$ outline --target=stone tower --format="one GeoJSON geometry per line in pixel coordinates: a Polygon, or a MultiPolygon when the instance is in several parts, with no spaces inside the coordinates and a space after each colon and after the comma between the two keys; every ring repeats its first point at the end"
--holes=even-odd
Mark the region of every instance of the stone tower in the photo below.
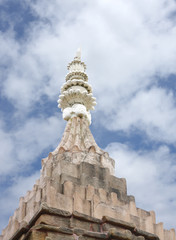
{"type": "Polygon", "coordinates": [[[74,59],[68,66],[68,73],[66,77],[66,81],[61,89],[61,94],[58,101],[59,106],[62,110],[64,119],[68,121],[61,141],[58,147],[46,158],[42,160],[41,178],[37,180],[32,190],[27,192],[26,196],[20,198],[19,207],[10,218],[8,226],[3,231],[0,240],[68,240],[77,240],[110,239],[133,240],[176,240],[174,229],[168,230],[163,229],[163,223],[156,223],[155,218],[155,213],[152,211],[149,212],[136,207],[134,196],[127,196],[126,180],[123,178],[118,178],[114,176],[114,168],[115,164],[114,160],[110,158],[108,154],[98,147],[89,129],[91,121],[90,110],[93,110],[96,103],[95,99],[92,95],[92,89],[88,82],[88,77],[85,72],[86,66],[81,60],[81,54],[79,49],[74,59]]]}

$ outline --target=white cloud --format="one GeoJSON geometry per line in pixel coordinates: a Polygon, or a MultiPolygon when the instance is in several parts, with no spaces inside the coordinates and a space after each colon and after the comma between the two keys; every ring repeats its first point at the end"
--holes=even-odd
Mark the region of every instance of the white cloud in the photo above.
{"type": "Polygon", "coordinates": [[[145,132],[152,140],[161,141],[172,143],[176,143],[176,138],[173,132],[176,131],[176,122],[175,99],[173,93],[170,91],[160,88],[154,87],[148,90],[140,91],[129,99],[125,99],[124,102],[118,104],[116,113],[110,116],[111,120],[104,118],[104,125],[108,128],[112,130],[123,130],[129,132],[130,130],[134,130],[134,128],[139,129],[145,132]]]}
{"type": "Polygon", "coordinates": [[[116,161],[116,177],[124,177],[127,179],[128,193],[130,195],[134,195],[136,199],[137,206],[146,210],[153,210],[156,212],[156,216],[157,222],[164,222],[166,228],[174,228],[176,220],[175,211],[172,210],[176,208],[176,197],[174,193],[176,192],[176,184],[175,180],[176,172],[176,165],[175,160],[176,154],[171,153],[168,147],[164,145],[155,150],[149,151],[136,151],[132,149],[127,145],[118,143],[113,143],[108,145],[106,149],[110,154],[116,161]]]}
{"type": "Polygon", "coordinates": [[[8,173],[13,169],[14,165],[13,158],[12,160],[13,146],[13,142],[12,140],[7,133],[5,133],[1,128],[0,133],[0,144],[1,148],[0,155],[0,160],[1,168],[0,170],[1,174],[8,173]]]}
{"type": "Polygon", "coordinates": [[[102,109],[106,103],[106,97],[103,96],[106,91],[107,98],[113,98],[113,102],[117,100],[114,93],[118,91],[120,98],[127,97],[137,91],[151,84],[152,74],[165,75],[171,73],[175,73],[174,61],[176,60],[176,45],[175,41],[176,33],[176,29],[172,22],[168,17],[173,11],[175,6],[173,0],[168,4],[163,1],[156,1],[156,3],[151,3],[145,2],[141,5],[140,1],[131,2],[127,1],[90,1],[89,3],[78,1],[68,2],[55,1],[50,5],[45,1],[27,2],[32,8],[40,19],[32,23],[29,27],[26,41],[17,42],[11,32],[7,37],[15,44],[11,45],[3,39],[0,43],[4,45],[4,49],[9,48],[6,52],[13,64],[8,76],[4,83],[4,91],[6,96],[16,103],[17,107],[21,106],[26,109],[26,107],[40,100],[42,95],[46,94],[50,97],[56,96],[59,91],[59,83],[63,82],[66,71],[66,65],[72,55],[78,46],[82,46],[84,55],[87,60],[88,67],[97,95],[100,99],[99,108],[102,109]],[[14,50],[16,54],[11,57],[10,49],[14,50]]]}
{"type": "Polygon", "coordinates": [[[45,119],[44,117],[30,119],[25,121],[24,125],[21,124],[19,128],[12,131],[12,132],[8,133],[1,129],[0,136],[1,151],[0,162],[1,166],[0,173],[2,176],[9,175],[14,176],[18,173],[22,173],[26,168],[27,165],[30,169],[30,166],[39,159],[36,158],[46,149],[51,148],[53,151],[59,142],[60,137],[61,138],[64,127],[64,122],[57,116],[52,116],[45,119]]]}

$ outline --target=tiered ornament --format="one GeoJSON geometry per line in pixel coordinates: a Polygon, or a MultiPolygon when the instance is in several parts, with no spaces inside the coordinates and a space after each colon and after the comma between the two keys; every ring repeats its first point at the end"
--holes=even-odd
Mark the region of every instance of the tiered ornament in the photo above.
{"type": "Polygon", "coordinates": [[[73,61],[68,65],[68,69],[69,71],[67,75],[66,76],[66,81],[61,88],[61,94],[59,97],[58,103],[58,107],[62,109],[63,115],[64,120],[68,120],[76,116],[79,117],[86,117],[90,125],[91,123],[91,119],[90,110],[94,110],[94,106],[96,105],[96,98],[93,97],[92,92],[92,88],[90,84],[88,82],[88,77],[86,73],[85,74],[86,67],[85,63],[81,61],[81,52],[79,48],[73,61]]]}

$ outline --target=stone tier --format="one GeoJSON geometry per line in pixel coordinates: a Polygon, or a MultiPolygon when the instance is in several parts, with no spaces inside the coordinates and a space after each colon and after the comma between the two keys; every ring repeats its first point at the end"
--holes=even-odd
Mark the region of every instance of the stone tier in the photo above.
{"type": "Polygon", "coordinates": [[[134,224],[112,218],[105,216],[104,215],[102,219],[98,219],[75,211],[73,213],[59,209],[48,207],[47,204],[42,204],[42,205],[38,212],[34,216],[31,220],[29,224],[18,230],[11,240],[74,240],[78,239],[81,240],[106,239],[135,240],[159,240],[158,236],[141,230],[137,229],[134,224]]]}
{"type": "Polygon", "coordinates": [[[147,240],[151,239],[170,240],[175,240],[175,230],[164,230],[162,223],[156,224],[155,217],[155,213],[136,208],[134,196],[127,196],[126,180],[122,178],[118,178],[110,174],[109,169],[101,166],[86,162],[81,162],[77,164],[73,162],[73,155],[69,155],[66,151],[61,153],[50,154],[48,158],[42,161],[42,167],[41,176],[34,186],[32,190],[28,192],[26,196],[20,199],[20,203],[19,208],[15,211],[14,215],[10,218],[8,226],[2,232],[1,240],[13,240],[17,239],[22,240],[29,240],[38,239],[42,240],[77,239],[126,239],[147,240]],[[67,211],[66,216],[59,216],[58,212],[62,212],[67,211]],[[51,212],[42,212],[45,205],[51,212]],[[76,212],[80,217],[74,217],[76,212]]]}

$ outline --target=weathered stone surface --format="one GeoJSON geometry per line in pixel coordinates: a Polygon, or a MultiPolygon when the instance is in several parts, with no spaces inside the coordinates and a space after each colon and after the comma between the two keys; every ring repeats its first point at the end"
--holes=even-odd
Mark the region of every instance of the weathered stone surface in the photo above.
{"type": "Polygon", "coordinates": [[[50,225],[40,224],[35,226],[32,228],[36,230],[41,230],[39,231],[43,230],[51,232],[57,232],[65,234],[71,235],[73,234],[73,230],[69,229],[71,228],[63,227],[58,227],[50,225]]]}
{"type": "Polygon", "coordinates": [[[146,232],[139,229],[135,229],[134,231],[136,235],[141,235],[145,237],[146,239],[153,240],[159,240],[159,237],[157,235],[149,233],[150,232],[146,232]]]}
{"type": "Polygon", "coordinates": [[[80,228],[74,228],[73,230],[74,234],[77,234],[75,235],[80,236],[84,234],[85,232],[85,230],[80,228]]]}
{"type": "Polygon", "coordinates": [[[133,240],[144,240],[146,239],[142,236],[137,236],[133,237],[133,240]]]}
{"type": "MultiPolygon", "coordinates": [[[[111,175],[109,169],[104,168],[100,165],[82,161],[80,164],[75,164],[79,157],[84,158],[86,153],[74,152],[68,152],[58,153],[58,155],[50,154],[48,158],[43,161],[42,175],[39,181],[35,185],[32,191],[29,191],[25,197],[20,199],[19,209],[16,210],[14,217],[10,219],[9,225],[3,233],[3,240],[9,240],[9,236],[19,229],[28,230],[23,227],[23,223],[28,222],[27,229],[31,228],[33,224],[39,224],[43,223],[58,227],[69,227],[69,223],[74,228],[100,232],[100,229],[108,230],[111,227],[115,226],[117,231],[123,234],[120,228],[131,230],[136,227],[144,232],[135,232],[135,238],[138,239],[145,237],[148,239],[156,239],[155,236],[146,235],[145,232],[156,233],[162,240],[175,240],[175,231],[164,231],[163,226],[155,223],[155,216],[153,212],[149,212],[136,208],[134,196],[127,196],[126,183],[125,179],[117,178],[111,175]],[[100,222],[103,215],[107,215],[106,222],[104,217],[102,226],[100,222]],[[74,212],[72,216],[73,210],[79,212],[79,218],[74,212]],[[72,156],[76,159],[74,164],[72,161],[72,156]],[[68,218],[62,221],[61,217],[68,218]],[[99,222],[94,220],[99,218],[99,222]],[[47,172],[44,168],[48,168],[47,172]],[[128,224],[132,221],[132,225],[128,224]],[[43,203],[45,201],[47,205],[43,203]]],[[[95,162],[101,159],[93,150],[88,154],[91,159],[94,154],[96,159],[95,162]]],[[[20,230],[15,235],[20,236],[25,233],[20,230]]],[[[89,236],[82,236],[86,238],[92,238],[89,236]]]]}
{"type": "Polygon", "coordinates": [[[86,199],[91,201],[93,198],[93,196],[95,192],[95,188],[93,186],[89,185],[88,185],[86,189],[86,199]]]}
{"type": "MultiPolygon", "coordinates": [[[[63,210],[67,210],[71,212],[73,211],[73,204],[72,197],[67,196],[59,193],[55,191],[49,191],[48,190],[47,201],[48,206],[61,209],[63,210]]],[[[51,188],[49,189],[51,190],[51,188]]]]}
{"type": "Polygon", "coordinates": [[[75,239],[74,235],[70,235],[66,234],[68,235],[62,233],[50,232],[49,231],[48,236],[51,240],[75,240],[75,239]]]}
{"type": "Polygon", "coordinates": [[[113,189],[117,189],[127,195],[127,191],[126,180],[125,178],[118,178],[114,176],[110,175],[109,179],[110,185],[111,188],[113,189]]]}
{"type": "Polygon", "coordinates": [[[94,165],[84,162],[83,161],[80,165],[80,173],[82,173],[80,177],[81,184],[84,186],[86,186],[89,184],[93,186],[98,189],[98,188],[109,189],[109,185],[108,181],[107,181],[110,175],[109,170],[106,168],[100,167],[96,165],[94,165]]]}
{"type": "Polygon", "coordinates": [[[86,231],[89,231],[100,232],[101,228],[101,224],[100,224],[96,222],[84,221],[86,220],[81,219],[71,218],[70,223],[70,227],[76,229],[76,228],[83,229],[86,231]]]}
{"type": "Polygon", "coordinates": [[[28,239],[29,240],[45,240],[46,234],[45,232],[37,231],[32,231],[28,239]]]}
{"type": "Polygon", "coordinates": [[[93,238],[91,237],[83,236],[79,236],[79,240],[93,240],[93,238]]]}
{"type": "MultiPolygon", "coordinates": [[[[21,230],[11,239],[16,240],[22,240],[45,239],[46,233],[50,235],[46,236],[52,239],[76,239],[79,235],[79,239],[108,239],[135,240],[159,240],[159,238],[154,234],[149,233],[135,228],[133,224],[108,217],[104,216],[102,220],[94,218],[78,212],[73,212],[73,214],[58,209],[50,208],[45,204],[43,204],[40,210],[33,220],[29,224],[26,228],[23,229],[23,233],[21,230]],[[67,234],[68,238],[65,238],[67,234]],[[32,224],[34,226],[31,228],[32,224]],[[27,233],[25,236],[25,232],[27,233]],[[32,229],[29,231],[27,230],[32,229]]],[[[166,236],[168,240],[174,240],[170,236],[168,231],[166,236]]]]}
{"type": "Polygon", "coordinates": [[[130,219],[132,223],[133,221],[133,224],[137,227],[135,228],[139,228],[146,223],[142,224],[142,223],[141,219],[137,216],[130,215],[130,219]]]}
{"type": "Polygon", "coordinates": [[[46,237],[45,240],[53,240],[49,237],[46,237]]]}
{"type": "Polygon", "coordinates": [[[26,214],[26,203],[24,201],[24,197],[22,197],[20,198],[19,207],[19,221],[23,221],[24,218],[26,214]]]}
{"type": "MultiPolygon", "coordinates": [[[[24,232],[24,234],[28,231],[28,227],[27,226],[25,227],[21,227],[18,231],[17,230],[15,234],[11,236],[10,240],[13,239],[15,240],[20,238],[23,234],[24,232]]],[[[22,239],[23,239],[23,238],[22,237],[22,239]]]]}
{"type": "Polygon", "coordinates": [[[133,239],[133,235],[132,234],[129,230],[123,233],[119,232],[114,228],[110,229],[109,229],[108,233],[108,237],[111,239],[127,240],[131,240],[133,239]]]}
{"type": "Polygon", "coordinates": [[[135,229],[135,225],[132,223],[126,222],[121,220],[115,219],[112,218],[107,216],[103,216],[102,221],[105,223],[106,222],[110,223],[114,225],[120,226],[122,227],[130,230],[134,230],[135,229]]]}
{"type": "Polygon", "coordinates": [[[52,215],[46,214],[42,214],[37,220],[35,223],[35,225],[41,224],[45,224],[49,225],[56,226],[68,227],[70,222],[70,218],[61,216],[52,215]]]}
{"type": "Polygon", "coordinates": [[[99,199],[96,197],[94,197],[94,217],[98,218],[102,218],[105,215],[109,217],[111,217],[115,219],[121,219],[119,220],[129,221],[130,217],[129,213],[127,209],[121,206],[113,206],[113,207],[109,204],[108,204],[101,202],[101,199],[99,199]]]}
{"type": "Polygon", "coordinates": [[[73,196],[74,201],[73,210],[76,211],[80,212],[81,213],[85,213],[86,215],[90,215],[91,211],[91,206],[90,201],[86,200],[84,200],[81,198],[79,193],[77,192],[75,192],[73,196]]]}
{"type": "Polygon", "coordinates": [[[101,223],[102,221],[100,219],[92,217],[88,215],[80,213],[81,212],[74,211],[73,214],[74,217],[81,220],[88,222],[92,222],[101,223]]]}
{"type": "Polygon", "coordinates": [[[41,213],[46,213],[50,214],[57,215],[65,217],[70,217],[72,215],[71,212],[62,210],[60,209],[55,208],[51,207],[47,207],[49,206],[45,203],[42,203],[41,206],[41,210],[40,208],[41,213]]]}
{"type": "Polygon", "coordinates": [[[80,184],[80,179],[66,174],[64,173],[65,174],[61,174],[60,177],[60,183],[63,184],[67,181],[69,181],[73,183],[73,184],[77,184],[80,185],[81,183],[80,184]]]}
{"type": "Polygon", "coordinates": [[[125,229],[122,229],[122,228],[118,226],[114,226],[113,224],[107,223],[102,223],[101,226],[102,231],[104,232],[108,232],[108,230],[112,228],[116,228],[117,231],[121,232],[125,229]]]}
{"type": "Polygon", "coordinates": [[[73,196],[73,195],[75,188],[74,183],[71,181],[65,181],[63,184],[63,194],[67,196],[71,196],[69,197],[73,196]]]}
{"type": "Polygon", "coordinates": [[[164,232],[163,223],[159,223],[155,225],[155,230],[156,236],[157,234],[159,238],[163,240],[164,238],[164,232]]]}
{"type": "Polygon", "coordinates": [[[90,231],[86,231],[83,235],[84,236],[91,237],[97,239],[107,239],[107,234],[103,233],[94,232],[90,231]]]}
{"type": "Polygon", "coordinates": [[[97,152],[101,154],[104,152],[97,146],[97,145],[90,131],[88,126],[88,122],[86,118],[83,118],[75,117],[71,119],[70,119],[67,124],[63,137],[59,145],[56,149],[54,153],[56,153],[58,152],[60,148],[62,148],[66,151],[72,151],[73,147],[76,146],[77,146],[80,151],[89,151],[90,147],[94,147],[97,152]]]}

